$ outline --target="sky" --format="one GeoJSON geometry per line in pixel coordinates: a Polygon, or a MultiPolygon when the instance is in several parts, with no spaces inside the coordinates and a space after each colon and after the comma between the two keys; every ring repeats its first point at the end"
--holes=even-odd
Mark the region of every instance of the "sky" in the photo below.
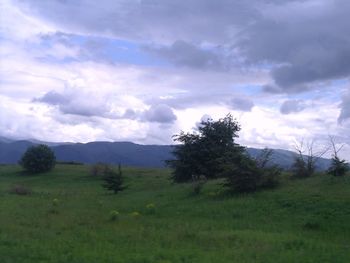
{"type": "Polygon", "coordinates": [[[344,145],[339,155],[350,161],[350,0],[167,0],[42,0],[0,0],[0,136],[17,139],[34,139],[53,142],[128,141],[143,144],[172,144],[172,136],[182,131],[193,132],[200,121],[209,118],[217,120],[231,113],[241,126],[238,142],[245,146],[261,148],[266,147],[293,150],[300,141],[314,143],[315,152],[329,146],[329,135],[333,138],[337,147],[344,145]]]}

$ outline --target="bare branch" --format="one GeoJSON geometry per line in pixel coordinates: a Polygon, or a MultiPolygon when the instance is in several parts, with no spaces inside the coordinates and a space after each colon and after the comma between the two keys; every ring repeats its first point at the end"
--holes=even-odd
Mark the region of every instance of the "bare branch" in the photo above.
{"type": "Polygon", "coordinates": [[[338,149],[336,148],[336,144],[333,137],[334,136],[330,136],[329,134],[329,138],[332,145],[333,151],[333,156],[336,158],[338,158],[338,154],[345,145],[346,144],[342,144],[338,149]]]}

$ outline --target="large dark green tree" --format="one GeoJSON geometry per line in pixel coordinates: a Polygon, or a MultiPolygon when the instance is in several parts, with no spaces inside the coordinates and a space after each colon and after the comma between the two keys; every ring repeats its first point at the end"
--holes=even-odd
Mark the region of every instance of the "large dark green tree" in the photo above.
{"type": "Polygon", "coordinates": [[[34,146],[29,147],[23,155],[19,163],[25,170],[31,173],[39,173],[48,171],[52,169],[55,165],[56,158],[55,157],[54,153],[47,145],[41,144],[40,145],[34,146]]]}
{"type": "Polygon", "coordinates": [[[256,159],[252,159],[245,150],[246,149],[235,142],[235,138],[237,138],[240,127],[230,114],[216,122],[211,119],[201,122],[196,133],[186,133],[182,132],[174,136],[174,140],[181,143],[175,147],[173,152],[175,159],[166,161],[171,168],[173,168],[172,177],[174,182],[189,182],[187,181],[199,182],[203,176],[208,179],[221,177],[226,179],[224,184],[231,192],[251,192],[263,188],[270,188],[277,185],[281,170],[277,167],[269,164],[272,151],[267,149],[261,152],[263,154],[256,159]]]}
{"type": "Polygon", "coordinates": [[[231,161],[244,153],[244,149],[233,140],[238,137],[238,133],[240,129],[240,125],[233,118],[229,113],[227,116],[217,121],[210,119],[201,122],[198,127],[198,131],[193,133],[186,133],[182,132],[179,134],[174,136],[174,140],[181,143],[175,147],[173,152],[175,159],[173,160],[168,160],[167,163],[173,170],[172,179],[176,182],[185,182],[197,177],[202,176],[209,178],[216,178],[222,176],[223,165],[229,155],[230,161],[231,161]]]}

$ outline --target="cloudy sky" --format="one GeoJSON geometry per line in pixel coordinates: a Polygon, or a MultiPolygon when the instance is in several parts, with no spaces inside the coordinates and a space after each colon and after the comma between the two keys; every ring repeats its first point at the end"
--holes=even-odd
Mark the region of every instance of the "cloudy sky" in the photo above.
{"type": "Polygon", "coordinates": [[[329,135],[333,136],[338,145],[345,144],[341,155],[350,160],[350,1],[346,0],[113,0],[42,0],[0,0],[0,136],[12,138],[33,138],[46,141],[63,141],[84,142],[97,140],[118,141],[131,141],[144,144],[172,144],[171,136],[181,130],[191,131],[203,117],[217,119],[231,113],[242,126],[239,142],[246,146],[291,149],[297,140],[316,141],[323,146],[329,135]]]}

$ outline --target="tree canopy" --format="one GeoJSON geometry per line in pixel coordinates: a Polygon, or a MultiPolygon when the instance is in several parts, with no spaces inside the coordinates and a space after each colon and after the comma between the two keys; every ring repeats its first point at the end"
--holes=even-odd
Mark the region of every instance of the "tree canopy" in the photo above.
{"type": "MultiPolygon", "coordinates": [[[[269,164],[269,162],[272,151],[268,149],[263,150],[261,155],[254,159],[250,157],[243,147],[235,142],[241,127],[232,116],[229,114],[215,122],[211,119],[200,123],[197,131],[193,133],[186,133],[182,132],[174,136],[174,140],[182,143],[175,147],[173,152],[175,159],[166,161],[171,168],[173,168],[172,177],[174,182],[186,182],[191,180],[194,182],[199,182],[203,176],[208,179],[217,178],[221,177],[226,179],[224,184],[230,191],[237,192],[250,192],[258,189],[275,187],[278,183],[278,177],[282,171],[276,166],[269,164]]],[[[200,191],[198,187],[194,189],[200,191]]]]}
{"type": "Polygon", "coordinates": [[[174,140],[181,143],[175,147],[173,153],[176,159],[167,161],[168,165],[173,169],[172,179],[176,182],[183,182],[191,180],[194,177],[198,177],[202,175],[208,178],[216,178],[221,176],[222,172],[222,162],[224,162],[226,158],[234,158],[242,154],[245,149],[233,141],[238,137],[240,126],[236,120],[229,114],[216,122],[211,119],[201,122],[198,126],[198,131],[191,133],[181,133],[173,136],[174,140]]]}
{"type": "Polygon", "coordinates": [[[23,155],[20,161],[20,165],[26,170],[31,173],[39,173],[48,171],[52,169],[55,165],[56,158],[55,157],[54,153],[47,145],[41,144],[40,145],[34,146],[29,147],[23,155]]]}

